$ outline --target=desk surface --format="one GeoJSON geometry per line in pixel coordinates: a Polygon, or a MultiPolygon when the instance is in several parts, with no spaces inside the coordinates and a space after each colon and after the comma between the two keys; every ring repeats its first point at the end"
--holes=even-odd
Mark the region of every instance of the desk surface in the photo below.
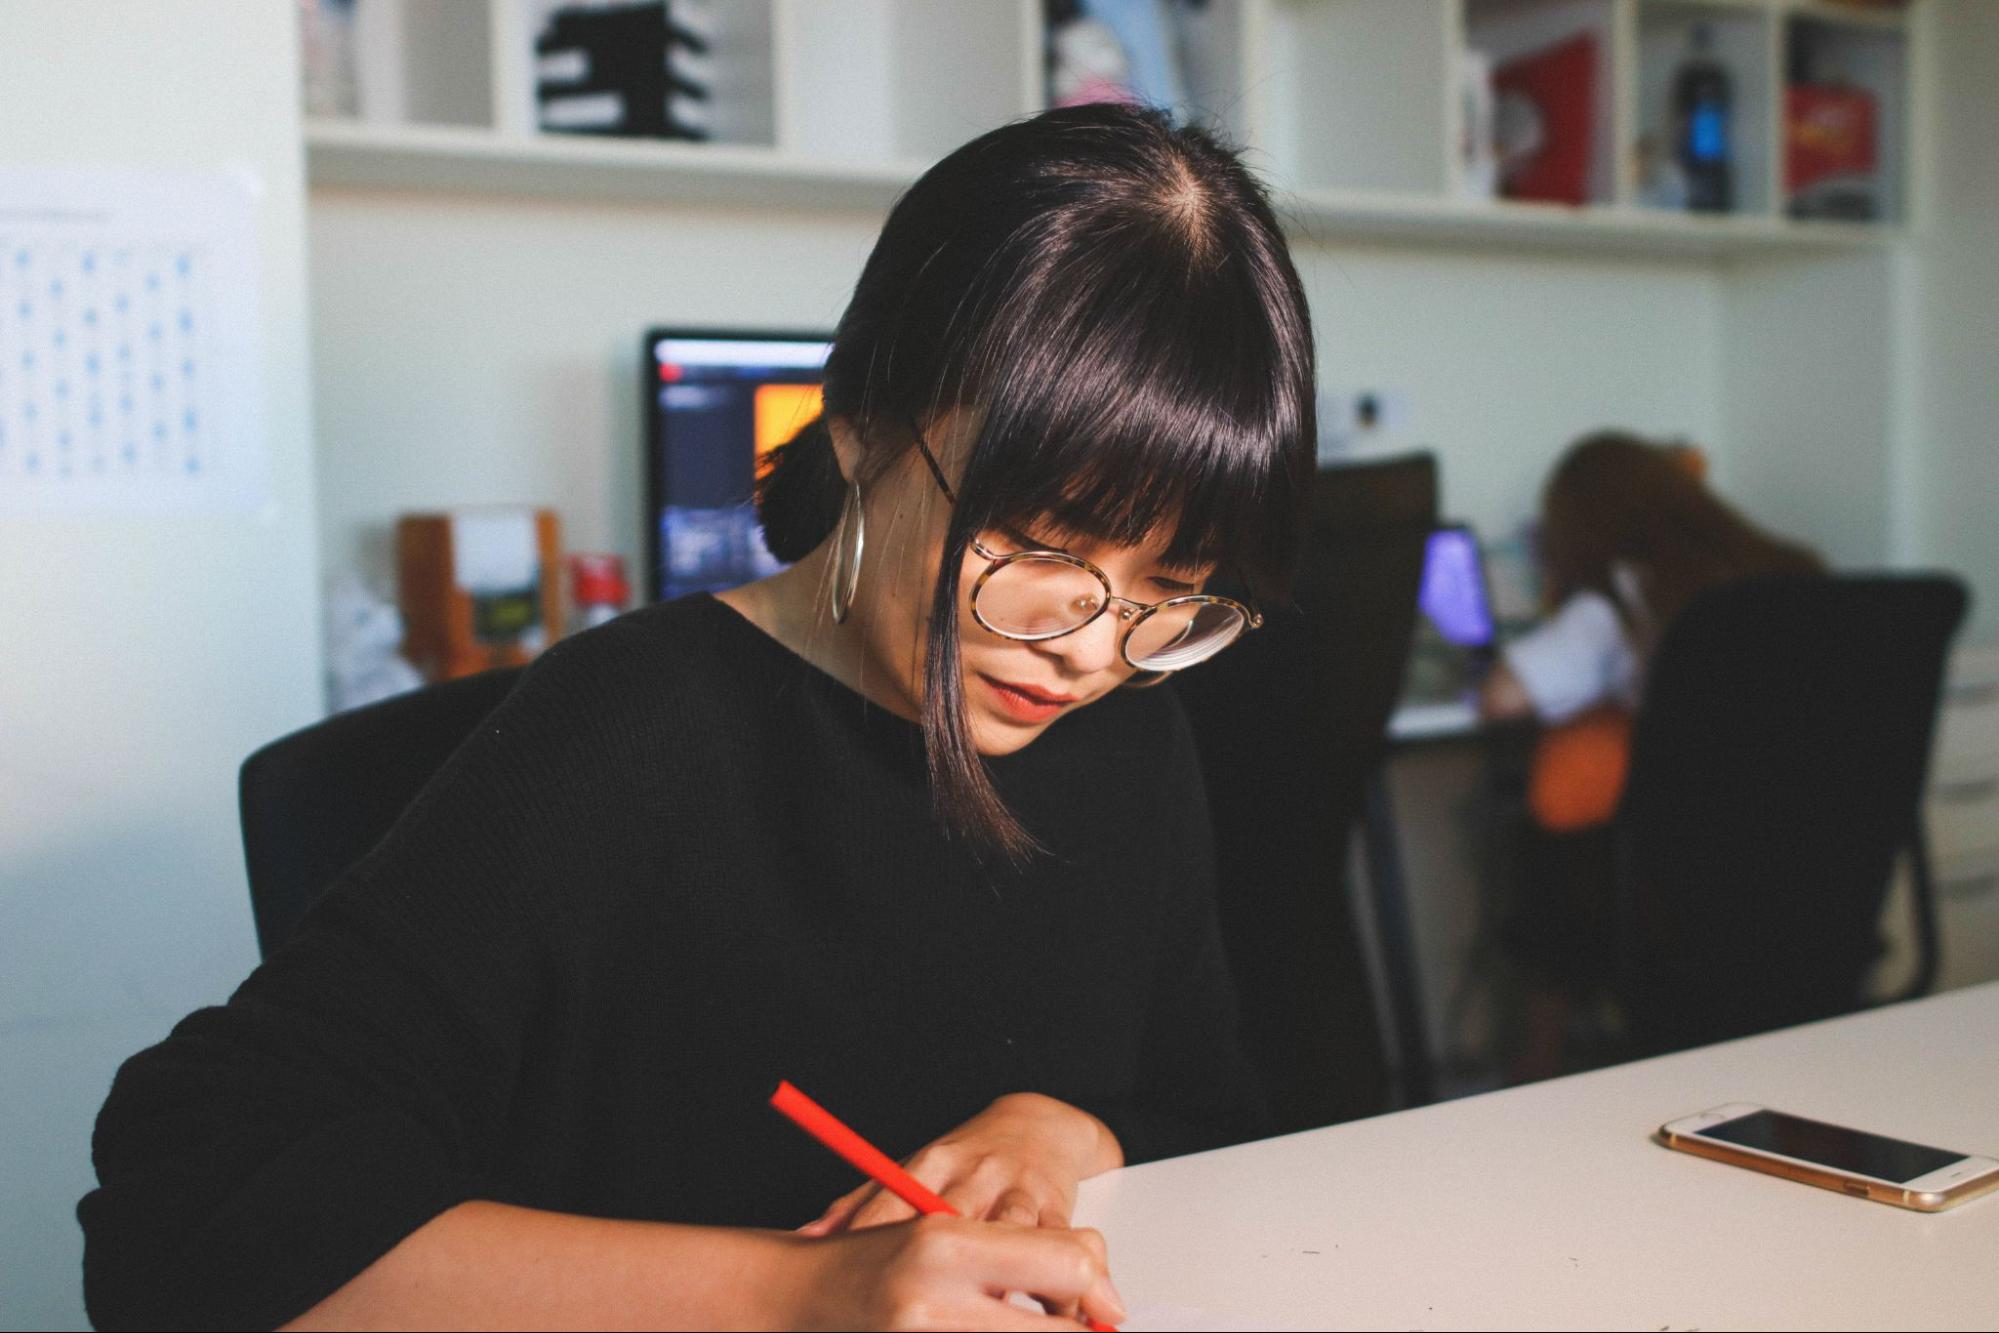
{"type": "Polygon", "coordinates": [[[1401,703],[1393,712],[1387,725],[1387,734],[1392,741],[1412,741],[1475,736],[1479,733],[1482,723],[1476,704],[1468,699],[1442,702],[1422,703],[1401,703]]]}
{"type": "Polygon", "coordinates": [[[1119,1171],[1084,1184],[1077,1222],[1103,1229],[1135,1329],[1156,1328],[1988,1328],[1999,1326],[1999,1193],[1940,1214],[1917,1214],[1670,1151],[1650,1140],[1659,1123],[1730,1101],[1747,1101],[1961,1151],[1999,1156],[1999,982],[1802,1028],[1253,1144],[1119,1171]]]}

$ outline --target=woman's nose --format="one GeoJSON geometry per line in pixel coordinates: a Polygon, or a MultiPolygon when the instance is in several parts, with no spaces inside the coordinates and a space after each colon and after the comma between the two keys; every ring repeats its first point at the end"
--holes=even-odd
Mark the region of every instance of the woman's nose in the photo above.
{"type": "Polygon", "coordinates": [[[1073,674],[1085,675],[1107,669],[1118,661],[1118,643],[1135,611],[1115,601],[1092,622],[1071,634],[1045,642],[1044,646],[1058,653],[1073,674]]]}

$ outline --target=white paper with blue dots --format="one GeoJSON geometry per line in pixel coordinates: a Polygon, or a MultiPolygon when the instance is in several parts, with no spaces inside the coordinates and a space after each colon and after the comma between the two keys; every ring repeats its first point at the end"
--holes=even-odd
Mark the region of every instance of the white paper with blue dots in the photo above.
{"type": "Polygon", "coordinates": [[[263,501],[266,481],[255,345],[256,289],[254,187],[234,173],[59,169],[0,171],[0,512],[255,507],[263,501]]]}

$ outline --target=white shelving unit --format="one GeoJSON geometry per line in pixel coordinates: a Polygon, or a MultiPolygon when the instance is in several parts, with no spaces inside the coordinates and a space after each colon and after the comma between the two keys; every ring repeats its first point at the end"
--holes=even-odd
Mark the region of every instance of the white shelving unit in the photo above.
{"type": "MultiPolygon", "coordinates": [[[[1245,144],[1274,186],[1290,223],[1309,232],[1440,241],[1699,254],[1877,244],[1898,234],[1907,118],[1907,15],[1818,0],[1210,0],[1199,39],[1185,55],[1190,109],[1245,144]],[[1469,44],[1502,59],[1584,29],[1597,33],[1609,72],[1600,81],[1588,204],[1577,207],[1467,198],[1459,185],[1456,52],[1469,44]],[[1801,222],[1784,216],[1781,174],[1783,51],[1798,24],[1880,99],[1886,222],[1801,222]],[[1695,216],[1641,207],[1634,163],[1639,137],[1659,135],[1674,62],[1694,21],[1712,23],[1736,84],[1737,212],[1695,216]]],[[[532,44],[537,0],[379,0],[372,56],[390,90],[363,119],[308,123],[308,166],[314,185],[487,192],[491,194],[882,209],[936,157],[976,134],[1044,104],[1041,0],[719,0],[718,70],[726,70],[713,142],[699,144],[546,133],[534,129],[532,44]]]]}

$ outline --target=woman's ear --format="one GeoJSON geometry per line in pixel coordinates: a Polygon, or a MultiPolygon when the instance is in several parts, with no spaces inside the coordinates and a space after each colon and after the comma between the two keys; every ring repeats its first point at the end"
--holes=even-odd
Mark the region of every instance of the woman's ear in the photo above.
{"type": "Polygon", "coordinates": [[[848,418],[827,416],[826,425],[843,479],[850,482],[856,478],[865,449],[848,418]]]}

